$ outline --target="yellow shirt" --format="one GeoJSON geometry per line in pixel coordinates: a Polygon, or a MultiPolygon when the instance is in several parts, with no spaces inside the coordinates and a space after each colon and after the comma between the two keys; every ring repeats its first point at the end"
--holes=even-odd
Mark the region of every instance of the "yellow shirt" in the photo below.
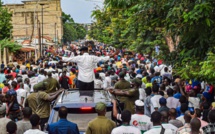
{"type": "Polygon", "coordinates": [[[28,63],[27,62],[26,67],[30,68],[30,63],[28,63]]]}
{"type": "Polygon", "coordinates": [[[152,83],[146,83],[146,88],[149,87],[153,88],[152,87],[152,83]]]}
{"type": "Polygon", "coordinates": [[[146,84],[147,82],[146,77],[144,77],[143,79],[142,77],[142,82],[146,84]]]}
{"type": "Polygon", "coordinates": [[[119,69],[120,65],[121,67],[122,65],[121,61],[117,61],[116,64],[116,65],[119,69]]]}

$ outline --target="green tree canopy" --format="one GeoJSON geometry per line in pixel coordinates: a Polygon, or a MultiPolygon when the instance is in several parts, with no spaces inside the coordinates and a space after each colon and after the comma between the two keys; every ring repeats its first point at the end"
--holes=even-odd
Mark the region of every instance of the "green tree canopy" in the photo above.
{"type": "Polygon", "coordinates": [[[0,1],[0,40],[7,38],[10,38],[12,26],[11,19],[12,15],[8,10],[7,8],[3,8],[1,0],[0,1]]]}
{"type": "Polygon", "coordinates": [[[105,0],[103,10],[97,9],[93,11],[92,16],[95,20],[93,25],[89,34],[91,37],[99,41],[107,44],[111,44],[119,48],[128,48],[137,52],[149,53],[152,56],[155,45],[160,45],[162,52],[160,56],[168,64],[172,64],[177,73],[185,78],[207,79],[204,60],[211,60],[211,57],[208,57],[208,54],[214,54],[215,38],[215,27],[214,23],[215,19],[215,4],[214,0],[116,0],[105,0]],[[174,51],[170,51],[168,48],[172,47],[174,51]]]}
{"type": "Polygon", "coordinates": [[[63,12],[62,16],[63,26],[64,33],[63,37],[64,43],[74,41],[80,39],[84,39],[87,33],[87,31],[83,26],[79,24],[74,22],[73,18],[69,15],[68,15],[63,12]]]}
{"type": "Polygon", "coordinates": [[[10,40],[10,39],[4,38],[6,39],[0,40],[0,48],[1,52],[4,48],[8,48],[9,52],[15,52],[19,50],[21,50],[19,49],[23,46],[17,44],[17,43],[10,40]]]}

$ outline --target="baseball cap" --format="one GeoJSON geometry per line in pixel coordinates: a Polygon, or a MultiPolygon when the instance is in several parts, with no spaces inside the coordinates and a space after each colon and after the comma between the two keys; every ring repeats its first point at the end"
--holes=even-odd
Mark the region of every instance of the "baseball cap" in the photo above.
{"type": "Polygon", "coordinates": [[[165,98],[163,97],[159,99],[159,103],[162,104],[166,104],[167,102],[165,98]]]}
{"type": "Polygon", "coordinates": [[[144,102],[140,100],[136,100],[135,103],[135,105],[140,107],[144,106],[144,102]]]}
{"type": "Polygon", "coordinates": [[[95,110],[98,111],[104,111],[106,108],[106,104],[102,102],[98,102],[97,104],[96,102],[95,110]]]}
{"type": "Polygon", "coordinates": [[[132,83],[136,83],[140,85],[142,84],[142,82],[139,78],[135,78],[131,80],[132,83]]]}

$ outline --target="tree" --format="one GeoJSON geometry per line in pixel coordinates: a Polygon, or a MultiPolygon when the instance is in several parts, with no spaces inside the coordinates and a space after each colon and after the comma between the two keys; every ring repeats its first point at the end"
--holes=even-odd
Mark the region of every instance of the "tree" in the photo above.
{"type": "Polygon", "coordinates": [[[0,40],[7,38],[10,38],[11,33],[12,25],[11,21],[12,13],[9,12],[7,8],[3,8],[2,6],[2,2],[0,0],[0,40]]]}
{"type": "Polygon", "coordinates": [[[85,28],[81,25],[77,23],[74,22],[73,18],[70,17],[72,16],[65,14],[64,11],[62,15],[63,27],[64,32],[63,37],[64,43],[70,42],[73,41],[80,39],[84,39],[85,35],[86,37],[87,32],[85,28]]]}
{"type": "Polygon", "coordinates": [[[0,45],[1,47],[0,48],[1,52],[4,48],[8,48],[9,52],[13,52],[12,53],[17,51],[21,49],[20,48],[23,46],[17,44],[17,43],[10,40],[10,39],[4,38],[6,39],[0,40],[0,45]]]}
{"type": "Polygon", "coordinates": [[[92,15],[96,20],[88,34],[93,38],[103,43],[114,45],[119,48],[128,48],[137,52],[147,53],[153,56],[155,44],[161,46],[162,53],[158,56],[165,60],[166,64],[172,64],[178,74],[187,79],[192,78],[201,79],[205,79],[209,81],[215,76],[211,76],[209,80],[206,76],[206,65],[207,61],[211,61],[210,53],[215,54],[214,44],[215,46],[215,27],[214,23],[215,19],[215,4],[214,0],[117,0],[119,1],[111,0],[105,0],[103,10],[98,10],[93,11],[92,15]],[[206,63],[202,62],[206,59],[206,63]]]}

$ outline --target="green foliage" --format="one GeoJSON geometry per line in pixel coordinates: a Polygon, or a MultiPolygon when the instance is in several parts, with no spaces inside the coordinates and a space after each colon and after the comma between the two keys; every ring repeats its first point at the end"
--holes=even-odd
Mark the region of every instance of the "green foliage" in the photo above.
{"type": "Polygon", "coordinates": [[[0,49],[1,51],[5,48],[9,48],[7,49],[11,52],[15,52],[19,50],[21,50],[19,49],[23,46],[16,44],[18,43],[8,40],[10,39],[4,38],[6,39],[0,40],[0,47],[1,45],[0,49]]]}
{"type": "Polygon", "coordinates": [[[212,63],[212,58],[211,53],[215,54],[215,27],[214,23],[215,19],[215,4],[214,0],[116,0],[105,0],[104,10],[97,10],[93,11],[92,15],[96,20],[89,34],[91,37],[99,41],[107,44],[111,44],[118,48],[128,48],[137,52],[149,53],[148,54],[153,56],[154,46],[159,45],[162,51],[159,57],[165,60],[166,63],[174,65],[174,70],[182,77],[186,79],[194,78],[195,79],[203,79],[210,81],[215,78],[212,66],[206,66],[206,63],[212,63]],[[175,49],[172,53],[168,49],[168,43],[167,36],[171,39],[175,49]]]}
{"type": "Polygon", "coordinates": [[[73,18],[71,18],[71,16],[64,13],[62,14],[63,28],[64,32],[63,37],[64,43],[69,42],[80,39],[84,39],[87,33],[87,31],[84,26],[83,26],[79,24],[74,22],[73,18]]]}
{"type": "Polygon", "coordinates": [[[155,5],[158,7],[154,9],[160,10],[160,2],[138,0],[121,0],[117,1],[111,0],[105,0],[104,10],[97,10],[93,11],[92,16],[96,21],[91,29],[93,29],[88,33],[91,37],[99,41],[107,44],[111,44],[118,48],[128,48],[135,51],[140,52],[148,53],[151,55],[154,49],[155,45],[160,45],[163,51],[168,51],[168,48],[164,46],[166,46],[166,42],[164,36],[165,34],[164,29],[164,25],[160,21],[166,18],[161,15],[163,13],[160,11],[156,11],[155,10],[156,14],[150,14],[155,5]]]}
{"type": "Polygon", "coordinates": [[[5,38],[9,38],[10,36],[10,32],[12,28],[11,19],[12,15],[8,10],[7,8],[3,8],[2,5],[1,0],[0,3],[0,40],[1,40],[5,38]]]}
{"type": "Polygon", "coordinates": [[[215,54],[211,52],[209,52],[207,56],[207,59],[204,61],[200,62],[201,70],[202,71],[198,72],[198,76],[202,79],[206,80],[210,83],[211,83],[215,84],[214,77],[215,79],[215,73],[214,69],[215,71],[215,65],[214,67],[215,61],[215,54]]]}

